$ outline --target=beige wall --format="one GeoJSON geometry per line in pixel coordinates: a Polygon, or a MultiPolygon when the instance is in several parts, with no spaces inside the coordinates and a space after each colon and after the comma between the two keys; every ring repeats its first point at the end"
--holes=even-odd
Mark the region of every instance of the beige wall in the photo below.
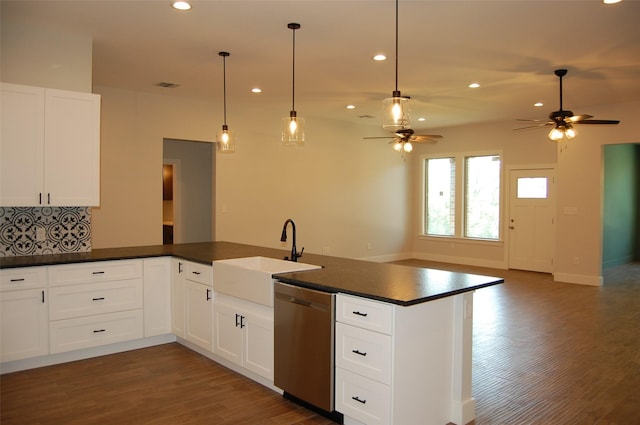
{"type": "Polygon", "coordinates": [[[164,138],[207,141],[211,142],[213,131],[211,102],[160,95],[145,94],[104,87],[95,87],[95,92],[102,95],[101,140],[101,200],[100,207],[92,209],[92,243],[95,248],[162,244],[162,182],[163,142],[164,138]]]}
{"type": "Polygon", "coordinates": [[[84,92],[92,92],[92,42],[90,38],[50,31],[45,31],[35,27],[19,25],[3,20],[0,26],[1,30],[1,75],[2,81],[20,84],[84,92]]]}

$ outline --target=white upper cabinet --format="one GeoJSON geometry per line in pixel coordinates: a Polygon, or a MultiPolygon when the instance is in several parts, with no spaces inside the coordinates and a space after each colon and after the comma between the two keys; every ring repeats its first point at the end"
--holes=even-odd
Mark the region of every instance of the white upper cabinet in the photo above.
{"type": "Polygon", "coordinates": [[[2,95],[1,104],[2,126],[0,136],[0,206],[99,206],[100,144],[100,95],[2,83],[2,95]]]}

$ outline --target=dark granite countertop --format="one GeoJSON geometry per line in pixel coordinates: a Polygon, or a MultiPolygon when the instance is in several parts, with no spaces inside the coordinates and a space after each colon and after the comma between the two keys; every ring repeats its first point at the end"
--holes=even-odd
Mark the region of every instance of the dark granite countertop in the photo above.
{"type": "MultiPolygon", "coordinates": [[[[322,269],[276,275],[282,282],[329,292],[341,292],[406,306],[446,297],[501,283],[503,278],[381,263],[304,253],[300,261],[309,264],[321,265],[322,269]]],[[[98,249],[86,253],[60,254],[14,257],[0,257],[0,269],[126,259],[171,256],[190,261],[207,264],[217,260],[255,256],[282,258],[289,254],[288,250],[269,248],[226,242],[198,243],[98,249]]]]}

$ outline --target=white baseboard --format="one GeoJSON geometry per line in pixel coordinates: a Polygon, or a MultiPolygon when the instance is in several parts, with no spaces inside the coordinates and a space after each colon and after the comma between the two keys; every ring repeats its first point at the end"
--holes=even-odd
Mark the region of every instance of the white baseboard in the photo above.
{"type": "Polygon", "coordinates": [[[490,260],[466,257],[439,255],[420,253],[414,253],[410,258],[428,261],[432,261],[462,265],[500,269],[504,270],[508,269],[508,264],[504,261],[490,260]]]}
{"type": "Polygon", "coordinates": [[[390,254],[378,256],[364,257],[358,258],[359,260],[384,263],[382,262],[388,262],[405,260],[415,258],[409,253],[402,253],[398,254],[390,254]]]}
{"type": "Polygon", "coordinates": [[[603,286],[603,276],[597,276],[583,275],[564,273],[559,273],[555,272],[553,276],[554,276],[554,281],[559,282],[578,284],[593,286],[603,286]]]}
{"type": "Polygon", "coordinates": [[[468,399],[463,401],[453,400],[451,411],[451,422],[458,425],[465,425],[469,423],[475,419],[476,400],[472,397],[468,399]]]}
{"type": "Polygon", "coordinates": [[[75,361],[132,350],[159,345],[176,341],[175,335],[171,334],[167,334],[157,336],[139,339],[101,346],[67,352],[48,355],[26,359],[7,362],[0,364],[0,374],[8,373],[75,361]]]}

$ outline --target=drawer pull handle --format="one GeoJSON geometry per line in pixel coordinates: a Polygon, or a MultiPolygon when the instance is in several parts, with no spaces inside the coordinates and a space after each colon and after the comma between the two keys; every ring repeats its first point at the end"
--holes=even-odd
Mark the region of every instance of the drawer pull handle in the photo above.
{"type": "Polygon", "coordinates": [[[211,292],[212,290],[211,289],[207,289],[206,292],[206,300],[208,301],[212,299],[211,292]]]}
{"type": "Polygon", "coordinates": [[[358,355],[363,356],[363,357],[367,355],[367,352],[362,352],[357,349],[353,349],[355,350],[352,350],[352,352],[358,355]]]}
{"type": "Polygon", "coordinates": [[[202,273],[195,271],[191,272],[196,275],[200,275],[202,273]]]}
{"type": "Polygon", "coordinates": [[[104,329],[97,329],[99,330],[94,330],[93,333],[101,333],[107,331],[104,329]]]}
{"type": "Polygon", "coordinates": [[[26,280],[23,278],[17,278],[15,279],[10,279],[10,282],[22,282],[26,280]]]}
{"type": "Polygon", "coordinates": [[[352,396],[352,399],[360,403],[365,404],[366,404],[366,399],[364,400],[361,399],[357,396],[352,396]]]}
{"type": "Polygon", "coordinates": [[[102,271],[96,271],[91,273],[94,275],[98,275],[103,274],[106,272],[102,271]]]}
{"type": "Polygon", "coordinates": [[[352,312],[355,316],[356,315],[364,317],[367,317],[368,315],[368,313],[363,313],[359,311],[354,311],[352,312]]]}
{"type": "Polygon", "coordinates": [[[103,297],[97,297],[92,299],[94,301],[100,301],[106,299],[103,297]]]}

